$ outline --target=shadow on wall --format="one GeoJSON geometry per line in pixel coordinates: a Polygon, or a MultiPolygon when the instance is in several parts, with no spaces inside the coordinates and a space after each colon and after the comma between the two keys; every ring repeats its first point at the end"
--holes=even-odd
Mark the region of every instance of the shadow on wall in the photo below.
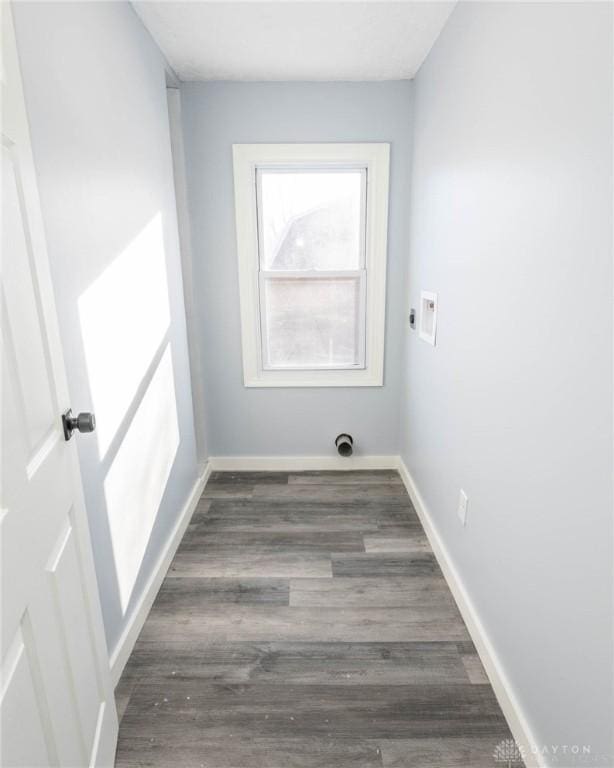
{"type": "Polygon", "coordinates": [[[104,499],[109,537],[122,616],[127,612],[158,514],[180,441],[170,336],[170,314],[162,216],[158,213],[79,297],[78,309],[92,405],[97,417],[97,446],[102,488],[96,489],[104,499]]]}

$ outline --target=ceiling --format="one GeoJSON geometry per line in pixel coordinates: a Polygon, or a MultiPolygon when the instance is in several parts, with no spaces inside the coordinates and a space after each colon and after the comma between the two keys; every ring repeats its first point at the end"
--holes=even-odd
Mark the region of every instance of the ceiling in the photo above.
{"type": "Polygon", "coordinates": [[[289,80],[326,81],[335,80],[348,81],[409,79],[413,77],[428,53],[453,9],[456,2],[388,2],[384,1],[358,2],[208,2],[146,2],[132,2],[135,9],[181,80],[285,81],[289,80]]]}

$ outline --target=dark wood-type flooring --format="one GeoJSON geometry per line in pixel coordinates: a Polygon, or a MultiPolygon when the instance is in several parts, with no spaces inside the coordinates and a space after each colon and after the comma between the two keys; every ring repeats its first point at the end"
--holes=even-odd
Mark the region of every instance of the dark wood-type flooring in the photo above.
{"type": "Polygon", "coordinates": [[[116,768],[139,766],[186,768],[490,768],[499,765],[492,756],[499,741],[512,738],[480,661],[399,476],[394,472],[213,473],[116,690],[121,723],[116,768]]]}

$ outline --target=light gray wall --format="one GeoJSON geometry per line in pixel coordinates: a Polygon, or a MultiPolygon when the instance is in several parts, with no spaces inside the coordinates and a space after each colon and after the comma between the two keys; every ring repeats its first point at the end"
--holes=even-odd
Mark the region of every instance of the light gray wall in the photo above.
{"type": "MultiPolygon", "coordinates": [[[[612,4],[463,3],[458,5],[416,79],[409,285],[410,304],[417,306],[420,288],[439,292],[437,347],[428,346],[407,328],[404,335],[408,353],[401,420],[402,454],[475,604],[540,744],[592,744],[592,756],[607,753],[612,766],[612,346],[612,4]],[[460,487],[470,496],[466,529],[455,516],[460,487]]],[[[573,765],[569,756],[556,765],[573,765]]]]}
{"type": "Polygon", "coordinates": [[[333,439],[341,431],[350,431],[357,441],[357,454],[397,454],[398,439],[398,410],[404,298],[403,281],[406,257],[412,83],[408,82],[378,83],[193,83],[181,85],[186,155],[188,159],[188,191],[192,226],[193,272],[208,404],[207,423],[210,455],[334,455],[333,439]],[[232,143],[289,142],[391,142],[391,167],[388,254],[385,383],[383,388],[276,389],[247,389],[243,387],[233,186],[232,143]]]}
{"type": "Polygon", "coordinates": [[[116,403],[100,402],[97,434],[77,436],[90,527],[108,644],[112,651],[197,477],[190,387],[165,84],[165,61],[128,3],[14,4],[15,23],[58,311],[73,408],[80,411],[96,406],[94,392],[116,397],[116,403]],[[81,309],[92,311],[92,291],[102,300],[94,330],[84,331],[81,309]],[[162,224],[162,234],[139,249],[138,237],[153,220],[162,224]],[[170,347],[173,375],[164,379],[165,350],[170,347]],[[132,299],[128,304],[120,282],[131,276],[132,299]],[[96,372],[88,355],[109,363],[96,372]],[[168,303],[171,322],[158,321],[168,303]],[[134,262],[146,267],[137,275],[129,274],[134,262]],[[109,377],[103,389],[92,377],[109,377]],[[109,330],[120,316],[119,333],[109,330]],[[111,514],[119,532],[113,540],[111,514]],[[100,451],[98,440],[107,435],[100,451]],[[124,583],[123,604],[119,585],[124,583]]]}

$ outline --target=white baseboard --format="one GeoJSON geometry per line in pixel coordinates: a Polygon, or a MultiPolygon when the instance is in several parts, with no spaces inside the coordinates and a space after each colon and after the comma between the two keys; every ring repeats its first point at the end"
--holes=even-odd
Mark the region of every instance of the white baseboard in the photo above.
{"type": "Polygon", "coordinates": [[[141,630],[191,518],[195,508],[211,473],[211,466],[208,462],[203,472],[196,481],[190,494],[180,513],[177,521],[162,551],[138,602],[131,614],[125,628],[110,657],[110,663],[112,683],[116,687],[141,630]]]}
{"type": "Polygon", "coordinates": [[[323,470],[360,470],[397,469],[399,458],[395,455],[384,455],[382,456],[354,456],[347,458],[336,456],[279,456],[263,457],[257,456],[235,457],[212,457],[209,462],[213,471],[292,471],[323,470]]]}
{"type": "Polygon", "coordinates": [[[527,768],[546,768],[541,756],[532,749],[538,743],[519,704],[509,680],[458,571],[435,525],[417,486],[402,459],[398,457],[398,470],[421,522],[434,553],[479,655],[501,708],[516,742],[524,750],[524,757],[527,768]]]}

